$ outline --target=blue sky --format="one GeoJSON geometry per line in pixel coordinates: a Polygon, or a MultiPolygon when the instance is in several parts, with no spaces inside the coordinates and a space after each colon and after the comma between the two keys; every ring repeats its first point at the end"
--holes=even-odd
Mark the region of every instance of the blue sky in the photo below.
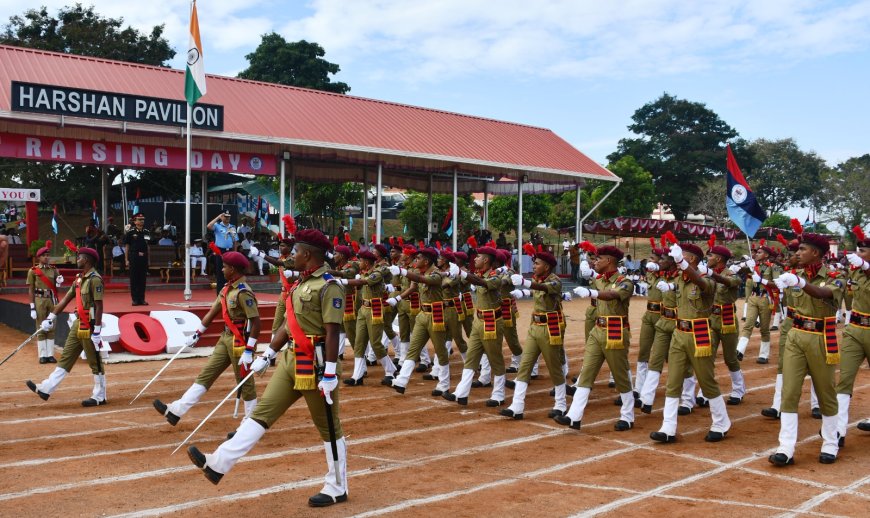
{"type": "MultiPolygon", "coordinates": [[[[234,75],[247,66],[244,55],[254,50],[263,34],[274,30],[289,40],[306,39],[320,43],[342,70],[335,79],[348,83],[355,95],[547,127],[601,164],[624,136],[634,110],[665,92],[705,104],[747,139],[793,137],[804,150],[813,150],[831,164],[870,152],[870,109],[867,98],[870,70],[870,1],[743,0],[735,1],[638,0],[609,2],[528,0],[411,2],[398,0],[341,0],[277,1],[201,0],[198,4],[207,73],[234,75]]],[[[187,40],[189,2],[160,0],[91,0],[100,14],[119,18],[142,30],[165,22],[168,37],[179,56],[171,65],[182,69],[187,40]]],[[[21,12],[21,2],[0,0],[0,20],[21,12]]],[[[51,12],[72,1],[41,0],[51,12]]]]}

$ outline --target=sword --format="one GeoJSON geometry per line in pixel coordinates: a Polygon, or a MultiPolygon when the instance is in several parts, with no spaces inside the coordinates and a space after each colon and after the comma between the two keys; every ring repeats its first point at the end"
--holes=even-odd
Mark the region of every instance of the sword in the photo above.
{"type": "Polygon", "coordinates": [[[11,358],[20,350],[34,338],[41,330],[41,328],[35,332],[16,348],[16,349],[0,362],[0,366],[11,358]]]}
{"type": "Polygon", "coordinates": [[[183,345],[172,357],[157,373],[139,392],[128,404],[129,406],[138,399],[144,392],[164,371],[180,354],[183,351],[188,347],[183,345]]]}
{"type": "Polygon", "coordinates": [[[242,386],[254,373],[254,371],[252,371],[239,382],[218,404],[200,423],[174,451],[169,455],[173,455],[190,440],[195,433],[209,420],[211,416],[217,412],[221,406],[239,390],[242,386]]]}
{"type": "MultiPolygon", "coordinates": [[[[333,466],[335,475],[336,483],[338,487],[342,487],[338,464],[338,458],[337,441],[335,433],[334,418],[333,419],[332,405],[326,401],[324,394],[324,403],[326,410],[326,414],[328,433],[330,441],[332,456],[334,462],[333,466]]],[[[324,343],[315,344],[315,353],[318,373],[320,378],[322,378],[323,370],[325,365],[323,355],[323,351],[324,343]]]]}

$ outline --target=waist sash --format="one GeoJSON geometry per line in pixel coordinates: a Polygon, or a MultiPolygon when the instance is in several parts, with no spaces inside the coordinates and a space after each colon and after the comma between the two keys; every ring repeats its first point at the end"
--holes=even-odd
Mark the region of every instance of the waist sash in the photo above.
{"type": "Polygon", "coordinates": [[[687,319],[678,319],[676,329],[686,333],[692,334],[695,348],[695,357],[707,357],[712,355],[712,350],[708,318],[687,319]]]}

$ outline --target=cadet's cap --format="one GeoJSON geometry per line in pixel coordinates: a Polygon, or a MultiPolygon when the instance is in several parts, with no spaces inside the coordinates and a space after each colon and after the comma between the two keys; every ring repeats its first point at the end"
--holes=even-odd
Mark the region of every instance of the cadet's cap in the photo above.
{"type": "Polygon", "coordinates": [[[732,255],[731,251],[727,248],[721,245],[714,245],[708,252],[718,255],[722,257],[726,260],[731,259],[732,255]]]}
{"type": "Polygon", "coordinates": [[[77,249],[77,254],[86,255],[92,258],[94,262],[99,261],[99,254],[95,249],[86,247],[81,247],[77,249]]]}
{"type": "Polygon", "coordinates": [[[826,254],[830,248],[830,244],[828,239],[818,234],[808,233],[803,233],[801,237],[801,242],[812,246],[818,249],[822,254],[826,254]]]}
{"type": "Polygon", "coordinates": [[[614,246],[610,245],[605,245],[597,247],[597,256],[605,255],[610,256],[614,258],[618,261],[622,259],[624,256],[623,252],[618,248],[614,246]]]}
{"type": "Polygon", "coordinates": [[[535,258],[543,261],[550,265],[551,267],[555,267],[557,263],[556,259],[551,252],[544,251],[540,251],[535,254],[535,258]]]}
{"type": "Polygon", "coordinates": [[[332,250],[333,246],[330,240],[321,232],[315,229],[303,229],[305,230],[300,230],[295,233],[296,242],[308,245],[326,251],[332,250]]]}
{"type": "Polygon", "coordinates": [[[242,254],[234,251],[229,251],[231,252],[226,252],[221,255],[221,258],[223,262],[233,267],[241,272],[245,270],[248,267],[249,263],[248,259],[242,254]]]}

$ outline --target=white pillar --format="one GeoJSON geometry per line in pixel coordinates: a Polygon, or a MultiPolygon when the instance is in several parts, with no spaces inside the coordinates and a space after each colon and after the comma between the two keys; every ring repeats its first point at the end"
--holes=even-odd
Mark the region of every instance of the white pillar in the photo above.
{"type": "Polygon", "coordinates": [[[101,169],[102,188],[101,191],[101,227],[104,232],[107,230],[108,222],[108,202],[109,184],[108,169],[104,165],[101,169]]]}
{"type": "Polygon", "coordinates": [[[207,201],[208,197],[207,190],[207,173],[203,171],[201,175],[201,228],[200,230],[202,239],[205,240],[206,227],[209,219],[207,212],[207,201]]]}
{"type": "Polygon", "coordinates": [[[517,242],[518,256],[517,254],[518,265],[517,272],[522,275],[523,271],[523,255],[522,246],[523,224],[523,184],[525,179],[525,175],[522,176],[518,182],[518,217],[517,238],[517,242]]]}
{"type": "Polygon", "coordinates": [[[382,164],[379,162],[377,171],[376,192],[376,205],[375,230],[374,243],[382,243],[382,192],[383,188],[382,179],[382,164]]]}
{"type": "Polygon", "coordinates": [[[295,169],[292,162],[289,163],[290,175],[289,195],[288,197],[289,201],[289,205],[287,208],[288,213],[295,217],[295,202],[296,180],[295,169]]]}
{"type": "Polygon", "coordinates": [[[428,201],[427,208],[427,239],[426,241],[427,245],[431,242],[432,236],[433,207],[433,178],[430,174],[429,179],[428,201]]]}
{"type": "MultiPolygon", "coordinates": [[[[489,182],[484,182],[483,199],[483,215],[481,223],[481,230],[485,230],[488,229],[488,224],[489,220],[488,215],[488,188],[489,182]]],[[[483,243],[479,243],[479,245],[483,246],[483,243]]]]}
{"type": "Polygon", "coordinates": [[[368,240],[368,231],[367,224],[368,220],[367,201],[367,192],[368,188],[367,177],[367,170],[363,170],[363,182],[362,221],[363,229],[362,236],[363,246],[367,246],[369,241],[368,240]]]}
{"type": "Polygon", "coordinates": [[[191,218],[190,216],[191,194],[191,106],[188,102],[187,106],[186,127],[187,132],[186,139],[186,165],[185,188],[185,255],[184,259],[185,285],[183,295],[185,300],[191,300],[192,296],[191,287],[191,280],[190,276],[191,272],[190,264],[190,244],[191,218]]]}
{"type": "Polygon", "coordinates": [[[282,156],[280,166],[279,189],[278,193],[279,197],[279,231],[283,239],[285,232],[283,217],[286,214],[285,209],[286,181],[286,154],[282,156]]]}
{"type": "Polygon", "coordinates": [[[452,249],[457,251],[458,233],[458,172],[456,168],[453,169],[453,194],[452,217],[452,229],[453,233],[452,238],[452,249]]]}
{"type": "Polygon", "coordinates": [[[581,186],[578,185],[576,189],[575,214],[575,240],[579,243],[581,240],[582,235],[581,222],[581,186]]]}
{"type": "Polygon", "coordinates": [[[129,210],[128,205],[128,201],[126,188],[125,171],[122,166],[121,171],[121,185],[122,189],[121,193],[122,197],[122,209],[123,219],[122,217],[123,228],[126,228],[129,219],[128,212],[129,210]]]}

